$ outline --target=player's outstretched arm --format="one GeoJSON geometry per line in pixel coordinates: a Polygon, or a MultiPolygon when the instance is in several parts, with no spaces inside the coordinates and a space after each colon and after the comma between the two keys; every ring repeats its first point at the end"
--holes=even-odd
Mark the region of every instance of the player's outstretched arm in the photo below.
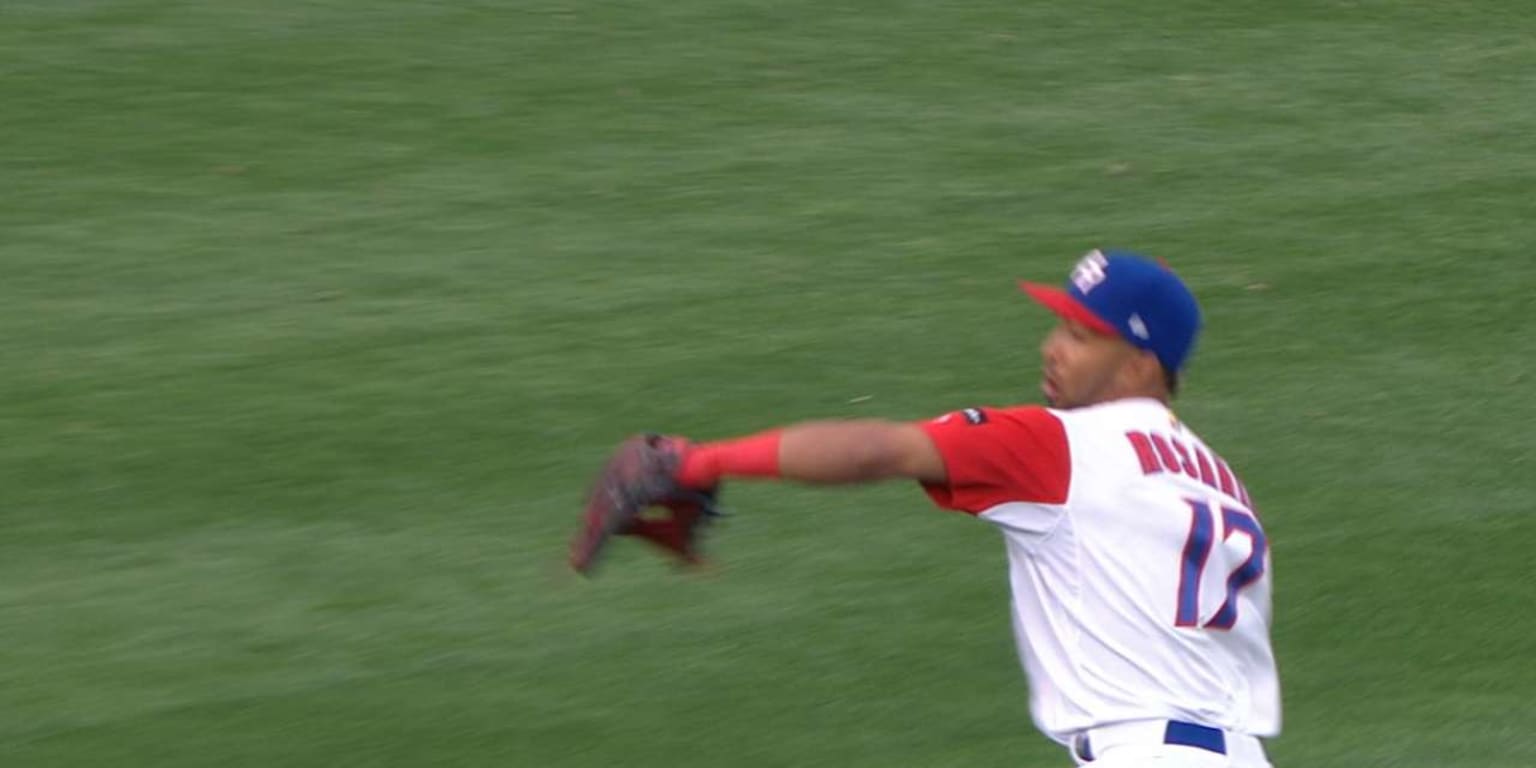
{"type": "Polygon", "coordinates": [[[911,478],[930,483],[942,483],[947,479],[944,464],[931,438],[915,424],[873,420],[808,422],[747,437],[693,446],[686,454],[678,479],[687,486],[709,488],[726,478],[773,478],[813,484],[857,484],[895,478],[911,478]]]}
{"type": "Polygon", "coordinates": [[[726,478],[762,478],[821,484],[851,484],[906,477],[937,484],[946,482],[945,466],[931,438],[917,425],[873,420],[805,423],[731,440],[694,444],[682,438],[658,435],[638,435],[625,441],[614,452],[589,491],[581,528],[572,542],[569,562],[579,572],[588,574],[611,536],[636,536],[653,542],[688,564],[698,562],[697,544],[701,527],[714,514],[719,485],[726,478]],[[666,517],[643,516],[641,512],[660,507],[671,512],[666,517]]]}

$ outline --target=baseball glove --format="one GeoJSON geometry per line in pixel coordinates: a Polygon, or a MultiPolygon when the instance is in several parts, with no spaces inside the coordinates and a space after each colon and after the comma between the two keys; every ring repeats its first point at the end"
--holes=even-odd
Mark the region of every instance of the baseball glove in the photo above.
{"type": "Polygon", "coordinates": [[[572,569],[588,575],[612,536],[636,536],[662,548],[685,564],[699,564],[698,546],[701,530],[712,517],[720,516],[718,505],[718,487],[700,490],[684,488],[675,477],[690,446],[686,440],[677,437],[648,434],[630,438],[619,445],[595,480],[588,494],[582,527],[572,541],[569,560],[572,569]]]}

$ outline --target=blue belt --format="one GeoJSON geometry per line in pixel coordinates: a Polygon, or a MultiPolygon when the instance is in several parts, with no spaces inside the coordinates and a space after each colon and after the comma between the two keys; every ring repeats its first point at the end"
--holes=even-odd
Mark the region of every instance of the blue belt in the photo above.
{"type": "MultiPolygon", "coordinates": [[[[1223,730],[1184,721],[1168,721],[1163,738],[1163,744],[1193,747],[1220,754],[1226,754],[1225,734],[1223,730]]],[[[1074,746],[1078,756],[1082,761],[1087,762],[1094,760],[1091,744],[1086,733],[1079,738],[1074,746]]]]}

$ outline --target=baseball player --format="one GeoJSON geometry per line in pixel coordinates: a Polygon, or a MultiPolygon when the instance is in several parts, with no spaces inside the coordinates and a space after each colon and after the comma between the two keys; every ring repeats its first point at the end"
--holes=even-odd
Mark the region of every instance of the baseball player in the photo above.
{"type": "Polygon", "coordinates": [[[1269,546],[1256,510],[1235,471],[1168,408],[1201,326],[1199,305],[1182,281],[1165,266],[1128,253],[1092,251],[1077,264],[1064,288],[1022,282],[1022,290],[1060,317],[1041,345],[1045,407],[966,408],[920,424],[868,420],[805,423],[731,440],[700,444],[656,434],[633,438],[619,447],[592,490],[583,529],[572,544],[572,565],[585,573],[610,534],[648,538],[689,562],[696,560],[696,540],[724,478],[769,478],[820,484],[862,483],[894,478],[915,478],[937,506],[981,518],[998,529],[1006,542],[1017,648],[1029,681],[1031,712],[1038,729],[1065,747],[1078,764],[1102,768],[1268,768],[1261,739],[1280,732],[1279,687],[1269,636],[1271,589],[1269,546]],[[672,511],[667,517],[639,515],[653,505],[672,511]]]}

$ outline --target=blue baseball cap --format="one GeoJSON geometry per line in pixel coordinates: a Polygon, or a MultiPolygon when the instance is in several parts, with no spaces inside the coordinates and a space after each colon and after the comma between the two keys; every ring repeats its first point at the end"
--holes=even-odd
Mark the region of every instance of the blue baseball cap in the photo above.
{"type": "Polygon", "coordinates": [[[1021,281],[1020,286],[1026,293],[1061,317],[1077,321],[1102,334],[1117,336],[1138,348],[1152,352],[1167,371],[1175,373],[1181,370],[1194,347],[1202,322],[1198,303],[1183,281],[1167,266],[1130,252],[1093,250],[1086,255],[1076,265],[1063,288],[1021,281]]]}

